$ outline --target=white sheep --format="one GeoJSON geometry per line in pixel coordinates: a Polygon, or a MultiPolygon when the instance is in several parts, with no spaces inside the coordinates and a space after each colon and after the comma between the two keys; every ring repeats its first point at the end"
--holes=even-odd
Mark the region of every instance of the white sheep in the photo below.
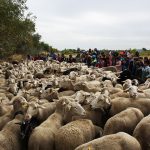
{"type": "Polygon", "coordinates": [[[39,126],[34,129],[29,139],[28,150],[48,150],[46,149],[53,150],[54,148],[54,137],[56,132],[63,124],[64,119],[67,119],[68,116],[65,116],[69,114],[71,115],[68,117],[71,117],[75,115],[83,115],[85,114],[85,110],[79,104],[75,102],[71,102],[61,99],[63,100],[58,101],[56,105],[56,109],[54,113],[50,116],[49,116],[47,120],[45,121],[39,126]]]}
{"type": "Polygon", "coordinates": [[[138,141],[133,137],[129,135],[128,134],[123,132],[120,132],[116,134],[107,135],[102,137],[89,142],[82,145],[76,148],[75,150],[91,150],[89,149],[94,150],[142,150],[140,145],[138,141]]]}
{"type": "Polygon", "coordinates": [[[136,126],[141,120],[144,116],[142,112],[139,109],[130,107],[125,110],[119,113],[107,120],[107,121],[104,127],[104,135],[113,134],[119,132],[125,132],[131,135],[132,135],[133,131],[136,126]]]}
{"type": "Polygon", "coordinates": [[[18,113],[13,120],[7,123],[5,127],[4,127],[2,131],[0,131],[0,150],[21,150],[23,149],[22,144],[22,142],[20,136],[20,126],[17,124],[20,123],[22,121],[23,121],[24,116],[22,114],[18,113]]]}
{"type": "Polygon", "coordinates": [[[135,100],[134,100],[131,98],[118,97],[116,98],[111,100],[111,107],[109,112],[111,117],[112,116],[113,116],[118,113],[124,110],[129,107],[132,107],[140,109],[141,111],[144,115],[145,116],[150,114],[150,99],[148,98],[138,98],[135,100]]]}
{"type": "Polygon", "coordinates": [[[139,142],[140,143],[143,150],[149,150],[150,148],[150,142],[149,140],[150,136],[149,132],[150,128],[150,115],[149,115],[145,117],[138,123],[138,124],[134,130],[133,135],[139,142]]]}
{"type": "Polygon", "coordinates": [[[33,117],[37,118],[37,119],[40,123],[44,121],[52,114],[53,114],[56,108],[56,103],[54,102],[49,103],[45,103],[41,105],[38,103],[33,101],[31,102],[30,102],[26,105],[28,105],[28,108],[26,112],[25,119],[29,120],[33,117]]]}
{"type": "Polygon", "coordinates": [[[81,119],[69,123],[62,127],[56,132],[55,137],[55,149],[58,150],[73,150],[78,146],[85,143],[90,141],[97,137],[100,137],[102,134],[102,129],[100,127],[94,126],[94,124],[89,120],[85,119],[81,119]]]}

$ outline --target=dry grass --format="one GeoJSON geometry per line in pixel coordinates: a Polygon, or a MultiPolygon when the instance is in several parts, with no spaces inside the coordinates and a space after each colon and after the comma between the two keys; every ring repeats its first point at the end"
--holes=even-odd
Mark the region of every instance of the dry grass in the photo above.
{"type": "Polygon", "coordinates": [[[11,61],[15,60],[20,61],[24,59],[23,55],[19,55],[15,54],[15,55],[10,56],[8,60],[11,61]]]}
{"type": "Polygon", "coordinates": [[[150,59],[150,50],[146,50],[148,51],[144,51],[139,54],[143,57],[149,57],[150,59]]]}

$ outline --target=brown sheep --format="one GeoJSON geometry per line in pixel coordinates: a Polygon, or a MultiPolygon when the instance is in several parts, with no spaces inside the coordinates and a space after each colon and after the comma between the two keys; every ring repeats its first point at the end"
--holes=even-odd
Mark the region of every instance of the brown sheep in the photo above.
{"type": "Polygon", "coordinates": [[[132,107],[140,109],[141,111],[144,115],[145,116],[149,114],[150,114],[150,99],[144,98],[137,98],[136,100],[131,98],[118,97],[116,98],[111,100],[111,105],[112,103],[110,110],[110,116],[112,116],[124,110],[129,107],[132,107]]]}
{"type": "Polygon", "coordinates": [[[131,108],[131,107],[117,114],[109,119],[108,120],[105,125],[104,130],[104,135],[113,134],[119,132],[125,132],[129,134],[132,134],[134,129],[136,126],[141,120],[144,116],[142,112],[139,109],[135,108],[131,108]]]}
{"type": "Polygon", "coordinates": [[[85,143],[90,141],[94,139],[94,138],[98,136],[98,137],[102,135],[102,129],[99,127],[94,126],[92,122],[89,120],[85,119],[82,119],[78,120],[71,122],[66,125],[62,127],[56,132],[55,137],[55,149],[58,150],[73,150],[78,146],[85,143]]]}
{"type": "MultiPolygon", "coordinates": [[[[106,117],[105,113],[102,113],[104,112],[100,110],[102,109],[94,109],[96,110],[90,109],[92,108],[88,105],[84,105],[83,107],[86,111],[86,115],[84,116],[75,116],[71,119],[75,120],[83,118],[81,119],[90,119],[94,125],[96,125],[102,127],[104,126],[106,117]]],[[[72,120],[67,121],[69,122],[72,120]]]]}
{"type": "Polygon", "coordinates": [[[150,129],[150,115],[147,115],[149,116],[143,118],[138,124],[135,129],[133,133],[133,135],[139,142],[140,143],[143,150],[149,150],[150,148],[150,140],[149,142],[150,136],[150,131],[149,133],[150,129]]]}
{"type": "Polygon", "coordinates": [[[26,106],[26,102],[25,98],[24,98],[20,96],[17,96],[15,97],[11,100],[10,105],[13,104],[13,108],[12,111],[7,112],[6,114],[0,117],[0,130],[10,121],[14,118],[14,116],[17,112],[21,112],[25,113],[26,109],[27,109],[26,106]]]}
{"type": "Polygon", "coordinates": [[[45,121],[51,114],[53,114],[56,108],[56,103],[54,102],[49,103],[45,103],[41,105],[40,105],[36,102],[32,102],[28,103],[28,109],[26,113],[25,119],[28,119],[29,120],[33,117],[37,118],[38,121],[41,122],[45,121]]]}
{"type": "Polygon", "coordinates": [[[4,130],[0,131],[0,150],[22,150],[22,144],[20,136],[20,126],[17,124],[22,121],[24,117],[22,114],[17,114],[13,120],[6,124],[6,126],[2,129],[4,130]]]}
{"type": "MultiPolygon", "coordinates": [[[[107,93],[101,94],[102,93],[97,93],[97,95],[95,95],[90,103],[90,105],[85,105],[83,106],[86,111],[86,115],[81,117],[83,118],[81,119],[90,119],[93,123],[93,124],[103,127],[106,119],[107,119],[107,112],[110,108],[111,105],[108,95],[105,94],[107,93]]],[[[73,119],[75,120],[81,118],[80,116],[78,117],[74,117],[73,119]]]]}
{"type": "Polygon", "coordinates": [[[138,141],[133,137],[123,132],[120,132],[116,134],[107,135],[102,137],[89,142],[82,145],[76,148],[75,150],[142,150],[140,145],[138,141]]]}
{"type": "Polygon", "coordinates": [[[101,90],[100,87],[100,82],[98,81],[93,82],[95,81],[90,81],[88,82],[78,82],[74,84],[74,90],[77,91],[82,90],[86,92],[91,92],[95,93],[101,90]]]}
{"type": "Polygon", "coordinates": [[[56,105],[56,109],[54,113],[45,121],[39,126],[34,129],[29,139],[28,150],[45,150],[49,149],[50,150],[54,150],[54,140],[55,142],[54,136],[56,132],[63,124],[65,114],[78,115],[83,115],[85,114],[85,110],[83,109],[79,103],[66,101],[67,100],[61,99],[63,100],[58,101],[56,105]]]}

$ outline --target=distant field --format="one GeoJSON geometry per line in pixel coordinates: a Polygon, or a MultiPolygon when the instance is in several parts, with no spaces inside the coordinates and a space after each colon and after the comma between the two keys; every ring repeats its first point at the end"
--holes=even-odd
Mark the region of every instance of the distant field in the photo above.
{"type": "Polygon", "coordinates": [[[146,50],[148,51],[144,51],[140,53],[141,56],[146,57],[150,57],[150,50],[146,50]]]}

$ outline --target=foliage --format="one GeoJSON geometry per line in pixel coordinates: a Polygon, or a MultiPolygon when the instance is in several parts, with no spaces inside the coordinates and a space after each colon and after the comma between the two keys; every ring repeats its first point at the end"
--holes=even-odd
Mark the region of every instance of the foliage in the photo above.
{"type": "Polygon", "coordinates": [[[6,54],[9,53],[13,54],[16,50],[18,46],[22,43],[28,43],[29,45],[29,39],[31,39],[32,35],[35,31],[35,28],[34,17],[31,17],[31,14],[24,15],[25,10],[27,10],[27,8],[25,4],[26,2],[26,0],[1,0],[0,3],[0,17],[1,15],[0,24],[0,34],[1,32],[0,43],[1,43],[0,48],[6,51],[7,51],[6,54]]]}
{"type": "Polygon", "coordinates": [[[150,50],[145,50],[147,51],[142,51],[140,54],[141,56],[146,57],[150,57],[150,50]]]}
{"type": "Polygon", "coordinates": [[[75,49],[65,49],[60,52],[66,55],[73,54],[71,55],[76,54],[77,54],[77,50],[75,49]]]}
{"type": "Polygon", "coordinates": [[[147,51],[147,49],[146,48],[142,48],[143,51],[147,51]]]}
{"type": "Polygon", "coordinates": [[[131,48],[130,53],[132,53],[134,56],[137,50],[136,48],[132,49],[131,48]]]}
{"type": "Polygon", "coordinates": [[[43,50],[48,51],[53,50],[53,48],[46,43],[40,41],[42,36],[37,33],[35,33],[35,17],[30,13],[25,13],[27,10],[26,1],[28,0],[0,0],[0,17],[1,15],[0,24],[0,56],[1,58],[8,55],[19,54],[25,54],[29,53],[32,54],[36,54],[43,50]]]}

